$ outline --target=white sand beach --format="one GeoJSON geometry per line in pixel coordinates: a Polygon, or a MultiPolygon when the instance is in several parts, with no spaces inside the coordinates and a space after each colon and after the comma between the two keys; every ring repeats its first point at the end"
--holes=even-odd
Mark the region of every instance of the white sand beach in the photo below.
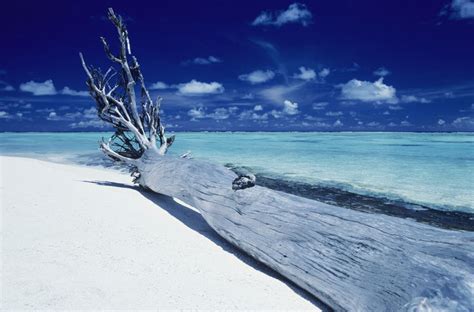
{"type": "Polygon", "coordinates": [[[315,301],[304,292],[280,279],[271,271],[235,249],[214,233],[195,210],[175,202],[172,198],[140,191],[132,185],[130,176],[111,170],[59,164],[32,159],[1,156],[0,161],[1,189],[1,308],[13,310],[24,309],[242,309],[319,310],[315,301]]]}

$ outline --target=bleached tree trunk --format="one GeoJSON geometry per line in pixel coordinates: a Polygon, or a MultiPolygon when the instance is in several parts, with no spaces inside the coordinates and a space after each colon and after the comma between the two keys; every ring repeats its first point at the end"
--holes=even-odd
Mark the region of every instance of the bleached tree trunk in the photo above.
{"type": "Polygon", "coordinates": [[[210,226],[225,239],[251,256],[272,268],[338,311],[386,311],[436,309],[472,311],[474,306],[474,236],[472,232],[446,230],[400,218],[366,213],[338,207],[257,186],[253,175],[239,176],[223,166],[186,158],[167,157],[166,152],[175,137],[167,138],[160,117],[160,99],[153,103],[147,90],[137,61],[131,54],[128,33],[121,19],[110,8],[109,17],[118,30],[121,47],[119,57],[112,54],[106,41],[102,39],[108,57],[120,66],[118,80],[113,86],[109,85],[113,70],[101,74],[100,70],[87,66],[81,54],[82,63],[88,78],[87,82],[92,96],[97,103],[99,117],[113,125],[116,131],[111,140],[102,142],[101,147],[104,153],[113,159],[132,166],[135,182],[156,192],[177,198],[197,208],[210,226]],[[141,109],[137,102],[135,88],[138,81],[141,92],[141,109]]]}
{"type": "Polygon", "coordinates": [[[198,209],[208,224],[226,240],[294,282],[337,311],[378,311],[421,310],[473,311],[474,303],[474,236],[472,232],[451,231],[396,217],[366,213],[338,207],[257,186],[233,192],[231,186],[237,174],[222,166],[195,160],[182,159],[145,153],[138,166],[141,176],[138,182],[156,192],[175,197],[198,209]]]}

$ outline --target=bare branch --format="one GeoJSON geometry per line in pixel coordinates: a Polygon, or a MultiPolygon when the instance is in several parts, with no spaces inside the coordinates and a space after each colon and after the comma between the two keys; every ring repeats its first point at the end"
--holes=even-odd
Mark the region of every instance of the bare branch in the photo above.
{"type": "Polygon", "coordinates": [[[110,157],[115,159],[119,161],[122,161],[126,163],[133,163],[133,159],[126,157],[125,157],[114,151],[110,148],[110,141],[108,142],[102,141],[100,144],[100,148],[104,153],[110,157]]]}
{"type": "Polygon", "coordinates": [[[121,61],[121,59],[113,55],[107,42],[105,38],[104,37],[100,37],[101,40],[103,44],[104,48],[104,50],[109,59],[115,62],[120,63],[121,61]]]}
{"type": "Polygon", "coordinates": [[[101,148],[106,154],[116,160],[131,159],[138,159],[147,149],[157,149],[160,154],[164,154],[174,141],[174,136],[167,138],[165,134],[165,130],[160,117],[161,97],[156,102],[152,101],[151,96],[147,88],[138,62],[135,56],[131,55],[131,47],[127,29],[121,17],[110,8],[108,12],[108,18],[116,28],[120,45],[119,53],[115,56],[105,38],[100,37],[105,53],[110,60],[120,66],[120,70],[116,71],[112,66],[103,74],[101,70],[87,65],[82,54],[80,53],[81,64],[87,75],[87,83],[91,95],[96,102],[99,118],[109,123],[115,128],[116,132],[109,143],[102,143],[101,148]],[[140,90],[140,98],[137,96],[135,88],[138,83],[140,90]],[[141,103],[140,110],[137,104],[139,99],[141,103]],[[156,147],[159,138],[160,148],[156,147]],[[123,158],[116,157],[117,154],[123,158]]]}
{"type": "Polygon", "coordinates": [[[87,66],[83,57],[82,53],[80,52],[79,54],[83,68],[85,71],[89,79],[91,80],[93,79],[91,74],[87,66]]]}

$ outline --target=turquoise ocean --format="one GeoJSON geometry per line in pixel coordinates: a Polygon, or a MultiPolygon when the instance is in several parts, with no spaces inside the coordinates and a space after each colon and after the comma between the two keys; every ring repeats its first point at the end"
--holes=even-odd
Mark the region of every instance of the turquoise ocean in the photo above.
{"type": "MultiPolygon", "coordinates": [[[[397,210],[409,211],[408,217],[420,211],[434,212],[436,216],[444,218],[453,213],[460,213],[459,218],[468,218],[472,226],[474,211],[474,133],[377,133],[343,132],[339,133],[313,132],[176,132],[176,140],[169,153],[177,155],[190,151],[193,158],[217,162],[238,170],[249,171],[257,175],[257,183],[280,190],[355,209],[369,209],[376,206],[389,214],[398,214],[397,210]]],[[[92,166],[110,166],[111,162],[98,150],[98,142],[102,137],[108,138],[111,133],[99,132],[82,133],[0,133],[0,154],[36,158],[65,163],[74,163],[92,166]]]]}

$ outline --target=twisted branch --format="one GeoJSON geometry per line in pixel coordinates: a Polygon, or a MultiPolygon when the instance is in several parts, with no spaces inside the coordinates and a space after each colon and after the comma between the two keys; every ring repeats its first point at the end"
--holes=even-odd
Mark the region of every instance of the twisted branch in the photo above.
{"type": "Polygon", "coordinates": [[[115,160],[127,162],[139,158],[147,149],[156,149],[160,154],[164,154],[174,141],[174,136],[166,137],[164,127],[161,122],[160,113],[161,100],[159,96],[154,103],[147,88],[138,62],[135,56],[131,55],[131,47],[127,29],[121,17],[114,12],[112,8],[108,8],[108,18],[117,29],[120,45],[119,54],[115,55],[104,37],[100,37],[106,55],[113,63],[117,63],[120,67],[118,71],[111,67],[103,74],[100,69],[87,65],[81,52],[80,55],[81,62],[87,77],[86,85],[88,85],[90,94],[97,104],[98,116],[102,120],[111,124],[116,130],[114,135],[107,141],[103,140],[100,146],[102,151],[115,160]],[[138,107],[136,89],[139,83],[141,107],[138,107]],[[160,143],[160,148],[157,147],[157,139],[160,143]]]}

